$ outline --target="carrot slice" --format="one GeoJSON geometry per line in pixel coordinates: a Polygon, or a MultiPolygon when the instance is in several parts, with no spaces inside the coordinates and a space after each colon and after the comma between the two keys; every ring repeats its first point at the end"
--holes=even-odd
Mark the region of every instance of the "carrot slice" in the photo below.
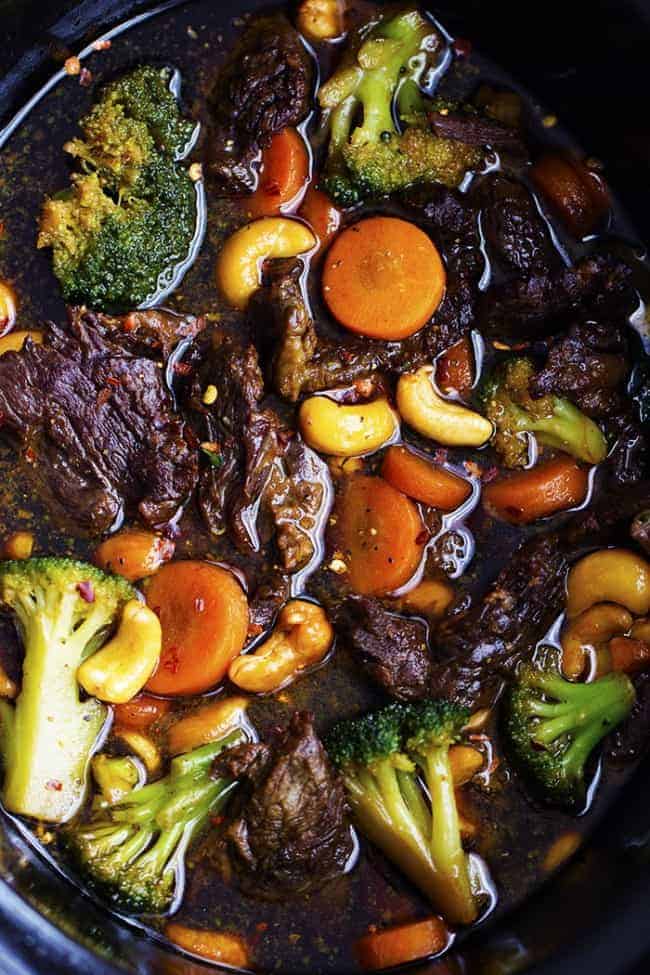
{"type": "Polygon", "coordinates": [[[427,534],[417,508],[412,501],[381,478],[356,473],[345,480],[337,500],[334,529],[334,539],[340,549],[347,568],[349,584],[354,591],[364,595],[382,595],[399,588],[413,576],[419,564],[427,534]]]}
{"type": "Polygon", "coordinates": [[[560,455],[551,460],[519,473],[488,483],[483,490],[483,502],[488,511],[498,518],[514,524],[525,524],[576,506],[585,500],[588,488],[588,473],[576,463],[574,459],[566,455],[560,455]]]}
{"type": "Polygon", "coordinates": [[[341,219],[341,213],[326,194],[310,185],[298,213],[309,225],[319,240],[319,251],[324,250],[339,230],[341,219]]]}
{"type": "Polygon", "coordinates": [[[591,232],[608,211],[611,205],[608,188],[600,175],[588,167],[582,160],[566,154],[548,153],[540,158],[531,168],[530,175],[533,182],[546,199],[550,206],[572,234],[581,237],[591,232]]]}
{"type": "Polygon", "coordinates": [[[440,466],[436,465],[404,446],[395,445],[388,448],[381,467],[381,474],[391,485],[410,497],[425,504],[448,512],[458,508],[471,494],[471,485],[461,477],[440,466]]]}
{"type": "Polygon", "coordinates": [[[168,922],[164,930],[166,937],[173,943],[185,950],[200,957],[239,968],[248,968],[250,963],[250,956],[246,943],[242,937],[231,933],[205,930],[191,928],[177,922],[168,922]]]}
{"type": "Polygon", "coordinates": [[[335,239],[326,256],[322,279],[323,295],[331,313],[348,330],[374,338],[393,341],[408,337],[420,329],[431,317],[441,302],[445,291],[446,275],[439,253],[429,237],[414,224],[398,218],[379,216],[364,219],[347,228],[335,239]]]}
{"type": "Polygon", "coordinates": [[[272,216],[289,211],[295,207],[309,179],[309,156],[303,137],[294,128],[286,128],[274,135],[269,146],[263,151],[261,169],[257,188],[248,201],[248,207],[253,217],[272,216]]]}
{"type": "Polygon", "coordinates": [[[628,637],[615,637],[608,644],[612,669],[630,674],[636,673],[650,667],[650,645],[644,641],[628,637]]]}
{"type": "Polygon", "coordinates": [[[114,706],[114,714],[115,724],[130,730],[145,730],[169,712],[171,705],[171,701],[144,694],[140,694],[128,702],[114,706]]]}
{"type": "Polygon", "coordinates": [[[189,560],[168,563],[148,582],[145,592],[147,603],[159,616],[162,628],[162,652],[158,669],[147,684],[147,689],[157,694],[180,695],[199,693],[214,686],[225,677],[230,663],[244,646],[249,622],[247,599],[235,577],[225,569],[209,563],[189,560]]]}
{"type": "Polygon", "coordinates": [[[449,931],[441,918],[434,916],[421,921],[403,924],[384,930],[370,933],[361,937],[356,943],[355,952],[358,962],[364,970],[373,971],[398,965],[437,954],[447,946],[449,939],[449,931]]]}
{"type": "Polygon", "coordinates": [[[471,390],[474,380],[475,367],[473,350],[471,340],[467,337],[462,339],[449,348],[437,359],[435,375],[436,382],[441,391],[445,393],[455,392],[461,395],[466,394],[471,390]]]}
{"type": "Polygon", "coordinates": [[[94,554],[93,560],[101,569],[120,575],[133,582],[154,574],[164,563],[172,558],[175,548],[174,542],[152,532],[133,529],[127,529],[111,536],[99,545],[94,554]]]}

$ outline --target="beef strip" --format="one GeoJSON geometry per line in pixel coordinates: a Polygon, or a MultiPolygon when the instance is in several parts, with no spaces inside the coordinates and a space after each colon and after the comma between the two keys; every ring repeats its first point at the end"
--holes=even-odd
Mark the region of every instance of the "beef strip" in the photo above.
{"type": "Polygon", "coordinates": [[[136,511],[146,525],[160,528],[171,520],[197,484],[198,467],[196,448],[190,430],[174,411],[161,369],[154,361],[131,353],[110,339],[105,329],[93,327],[93,319],[75,313],[66,329],[50,324],[42,346],[27,342],[21,351],[6,353],[0,360],[0,407],[3,429],[19,442],[30,470],[43,494],[79,528],[94,534],[107,531],[125,513],[136,511]]]}
{"type": "Polygon", "coordinates": [[[415,700],[427,696],[432,664],[427,638],[427,627],[421,620],[397,615],[389,610],[377,599],[349,597],[344,603],[337,615],[337,627],[344,637],[346,643],[361,662],[367,675],[391,696],[403,701],[415,700]]]}
{"type": "Polygon", "coordinates": [[[449,112],[430,112],[429,118],[432,130],[438,137],[462,142],[466,144],[478,147],[488,147],[527,155],[527,151],[518,130],[512,127],[476,114],[464,114],[449,112]]]}
{"type": "Polygon", "coordinates": [[[205,327],[205,319],[189,315],[182,316],[164,309],[153,309],[132,312],[126,315],[117,317],[91,311],[83,307],[67,309],[71,320],[82,320],[86,329],[98,331],[112,342],[124,348],[135,355],[159,355],[166,361],[180,342],[195,338],[205,327]]]}
{"type": "Polygon", "coordinates": [[[475,195],[482,207],[482,225],[490,260],[497,262],[502,270],[518,276],[527,276],[533,273],[548,273],[551,269],[560,267],[560,258],[554,247],[546,224],[539,212],[529,191],[522,183],[496,174],[488,176],[477,185],[475,195]]]}
{"type": "Polygon", "coordinates": [[[240,788],[234,800],[234,811],[224,833],[222,851],[234,867],[244,890],[254,896],[269,898],[282,898],[319,889],[327,882],[342,874],[352,852],[352,837],[346,818],[346,801],[343,786],[313,728],[313,718],[309,713],[299,712],[294,714],[288,726],[268,742],[237,746],[225,752],[216,759],[212,774],[234,776],[240,781],[240,788]]]}
{"type": "Polygon", "coordinates": [[[261,150],[267,148],[274,134],[289,126],[295,126],[304,120],[310,109],[313,69],[311,58],[299,35],[283,14],[256,18],[246,29],[234,51],[220,70],[211,102],[212,122],[209,132],[208,168],[216,190],[226,196],[252,192],[256,184],[255,164],[261,150]]]}

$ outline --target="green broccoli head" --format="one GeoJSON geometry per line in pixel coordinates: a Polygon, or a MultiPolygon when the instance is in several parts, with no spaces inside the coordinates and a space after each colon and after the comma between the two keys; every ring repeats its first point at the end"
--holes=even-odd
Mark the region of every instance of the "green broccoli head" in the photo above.
{"type": "Polygon", "coordinates": [[[108,575],[86,563],[64,558],[34,558],[0,563],[0,601],[13,615],[25,649],[21,690],[14,708],[4,707],[2,715],[5,776],[2,794],[4,805],[11,812],[55,823],[68,819],[80,805],[85,792],[90,755],[107,716],[106,708],[93,698],[81,701],[75,673],[83,659],[100,646],[117,622],[123,605],[135,596],[135,589],[121,577],[108,575]]]}
{"type": "Polygon", "coordinates": [[[528,666],[522,670],[506,701],[505,722],[507,739],[512,756],[522,771],[548,802],[575,808],[585,800],[585,767],[590,756],[603,737],[623,721],[629,713],[635,700],[635,691],[629,678],[621,673],[612,673],[590,683],[574,683],[563,678],[557,670],[528,666]]]}
{"type": "Polygon", "coordinates": [[[419,90],[418,81],[424,69],[428,52],[437,36],[433,25],[414,8],[380,20],[353,54],[320,89],[318,97],[321,108],[327,112],[326,122],[329,138],[328,156],[322,186],[340,205],[351,206],[366,198],[391,193],[421,181],[433,181],[456,187],[467,170],[477,165],[481,157],[477,149],[460,142],[436,138],[427,126],[426,103],[419,90]],[[394,108],[407,126],[401,133],[395,123],[394,108]],[[354,125],[359,114],[362,121],[354,125]]]}
{"type": "Polygon", "coordinates": [[[524,467],[528,461],[527,434],[534,434],[541,443],[564,451],[585,463],[598,464],[606,458],[608,448],[604,435],[596,424],[566,399],[551,395],[536,399],[530,396],[529,385],[535,371],[533,363],[527,357],[515,357],[501,364],[482,386],[481,399],[484,411],[495,426],[495,446],[506,467],[524,467]]]}
{"type": "Polygon", "coordinates": [[[145,65],[105,87],[99,101],[81,121],[83,136],[66,143],[65,149],[80,161],[82,172],[73,174],[71,188],[46,201],[41,212],[38,247],[52,247],[54,271],[67,301],[118,313],[149,302],[157,292],[164,291],[178,278],[190,258],[201,227],[198,192],[186,169],[177,162],[189,151],[197,127],[181,116],[177,102],[169,84],[169,73],[145,65]]]}
{"type": "Polygon", "coordinates": [[[362,832],[392,860],[452,922],[469,923],[477,917],[477,902],[470,883],[469,862],[462,845],[452,777],[448,754],[450,745],[457,740],[469,713],[446,702],[427,702],[421,705],[392,705],[364,716],[336,724],[325,741],[331,759],[341,772],[354,818],[362,832]],[[423,768],[430,802],[424,792],[417,770],[419,765],[423,768]]]}
{"type": "Polygon", "coordinates": [[[210,818],[222,809],[236,784],[233,780],[211,777],[211,766],[219,752],[241,741],[245,734],[237,730],[225,737],[172,760],[169,773],[162,779],[132,791],[116,802],[97,804],[89,821],[72,824],[62,832],[63,850],[89,886],[110,901],[116,909],[135,914],[162,914],[169,911],[182,894],[181,883],[184,851],[210,818]]]}

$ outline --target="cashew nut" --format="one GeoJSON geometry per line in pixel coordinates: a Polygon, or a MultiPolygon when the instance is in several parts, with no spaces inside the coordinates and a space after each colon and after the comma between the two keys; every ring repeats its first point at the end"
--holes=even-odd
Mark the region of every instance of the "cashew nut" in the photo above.
{"type": "Polygon", "coordinates": [[[0,282],[0,332],[12,327],[16,319],[17,309],[16,297],[12,288],[4,282],[0,282]]]}
{"type": "Polygon", "coordinates": [[[417,586],[406,593],[400,598],[399,603],[400,608],[421,614],[431,619],[438,619],[443,616],[453,599],[454,591],[451,585],[444,581],[435,579],[421,581],[417,586]]]}
{"type": "Polygon", "coordinates": [[[77,672],[77,680],[87,693],[103,701],[116,704],[126,703],[142,689],[156,668],[161,653],[162,635],[160,621],[154,612],[134,598],[125,604],[117,633],[108,643],[82,663],[77,672]]]}
{"type": "Polygon", "coordinates": [[[650,619],[641,619],[634,622],[630,631],[630,636],[634,639],[644,642],[650,645],[650,619]]]}
{"type": "Polygon", "coordinates": [[[432,365],[420,367],[416,372],[402,375],[398,381],[396,398],[398,410],[402,418],[420,434],[447,446],[481,446],[489,440],[493,432],[493,425],[488,419],[460,404],[443,398],[436,392],[432,380],[434,370],[432,365]]]}
{"type": "Polygon", "coordinates": [[[20,351],[22,348],[27,338],[30,338],[34,344],[42,344],[43,336],[40,331],[22,331],[14,331],[0,338],[0,356],[10,351],[20,351]]]}
{"type": "Polygon", "coordinates": [[[343,0],[303,0],[299,7],[297,22],[299,31],[310,40],[317,41],[332,40],[342,35],[344,29],[343,20],[343,0]]]}
{"type": "Polygon", "coordinates": [[[584,671],[587,655],[590,650],[595,652],[613,637],[627,632],[632,624],[632,614],[622,606],[611,603],[597,603],[569,621],[561,636],[562,654],[562,670],[565,676],[571,679],[578,679],[584,671]]]}
{"type": "Polygon", "coordinates": [[[577,616],[595,603],[614,602],[626,607],[633,615],[644,616],[650,611],[650,564],[640,556],[628,550],[616,548],[597,551],[585,557],[574,565],[568,575],[566,612],[569,618],[577,616]]]}
{"type": "Polygon", "coordinates": [[[319,662],[325,657],[333,641],[333,630],[322,607],[303,600],[295,600],[285,605],[278,617],[275,629],[269,638],[253,653],[236,658],[230,666],[229,677],[232,682],[246,691],[257,693],[266,693],[276,691],[298,677],[301,672],[319,662]]]}
{"type": "Polygon", "coordinates": [[[171,755],[183,754],[211,742],[224,738],[234,730],[247,726],[246,710],[250,702],[247,698],[240,696],[231,696],[212,701],[180,719],[168,729],[168,747],[171,755]]]}
{"type": "Polygon", "coordinates": [[[271,258],[293,257],[310,250],[316,246],[316,240],[310,229],[300,221],[282,217],[267,217],[249,223],[232,234],[226,241],[217,259],[216,270],[217,284],[227,301],[236,308],[244,309],[253,293],[259,288],[261,281],[261,268],[264,261],[271,258]]]}
{"type": "Polygon", "coordinates": [[[118,728],[113,731],[114,736],[121,740],[144,765],[149,776],[156,776],[162,767],[162,757],[158,748],[150,737],[140,732],[122,728],[118,728]]]}
{"type": "Polygon", "coordinates": [[[299,412],[299,425],[303,438],[308,445],[319,452],[340,457],[349,457],[372,453],[393,438],[399,426],[399,418],[385,398],[354,405],[341,404],[325,396],[312,396],[304,401],[299,412]]]}

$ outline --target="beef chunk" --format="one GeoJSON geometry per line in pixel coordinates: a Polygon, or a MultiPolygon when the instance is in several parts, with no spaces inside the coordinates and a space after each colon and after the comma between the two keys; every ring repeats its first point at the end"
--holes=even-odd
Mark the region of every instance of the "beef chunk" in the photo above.
{"type": "Polygon", "coordinates": [[[111,341],[136,355],[159,355],[166,361],[180,342],[194,338],[205,328],[205,319],[189,315],[184,316],[162,309],[153,309],[132,312],[127,315],[116,317],[91,311],[83,307],[69,309],[69,314],[72,320],[80,320],[88,330],[99,332],[111,341]]]}
{"type": "Polygon", "coordinates": [[[211,103],[212,123],[209,133],[209,170],[217,190],[226,196],[254,191],[256,182],[254,166],[260,151],[268,146],[274,134],[289,126],[297,126],[306,116],[310,107],[313,68],[310,57],[299,36],[284,15],[259,17],[247,27],[237,46],[220,71],[211,103]]]}
{"type": "Polygon", "coordinates": [[[491,706],[497,698],[504,680],[524,657],[530,653],[562,608],[567,563],[559,537],[555,534],[537,536],[519,548],[484,596],[466,611],[452,615],[441,623],[436,632],[436,648],[443,660],[433,668],[430,686],[432,696],[448,697],[469,706],[491,706]]]}
{"type": "Polygon", "coordinates": [[[235,775],[241,784],[234,801],[235,809],[224,835],[223,850],[235,869],[244,890],[256,897],[280,898],[303,893],[318,888],[342,873],[352,852],[351,832],[346,820],[346,803],[344,790],[313,727],[311,714],[295,713],[288,727],[278,732],[271,742],[235,746],[216,759],[213,775],[235,775]]]}
{"type": "Polygon", "coordinates": [[[418,699],[427,696],[431,669],[431,658],[428,646],[426,625],[420,620],[397,615],[389,611],[376,599],[350,597],[345,602],[337,620],[350,648],[359,658],[368,676],[386,691],[390,696],[403,701],[418,699]]]}
{"type": "Polygon", "coordinates": [[[433,112],[429,114],[431,127],[435,135],[441,138],[455,140],[477,147],[487,147],[514,152],[518,154],[526,154],[525,146],[517,129],[475,114],[468,114],[433,112]]]}
{"type": "Polygon", "coordinates": [[[249,634],[253,637],[270,628],[278,612],[290,596],[290,589],[289,578],[277,570],[263,576],[249,591],[249,634]]]}
{"type": "Polygon", "coordinates": [[[523,184],[499,175],[493,175],[485,178],[477,187],[476,195],[482,206],[482,223],[490,259],[497,262],[504,271],[523,276],[534,272],[548,273],[550,269],[559,267],[560,259],[552,243],[546,224],[539,212],[530,193],[523,184]]]}
{"type": "Polygon", "coordinates": [[[67,330],[51,324],[41,347],[27,342],[21,352],[8,353],[0,359],[0,408],[4,430],[17,439],[41,490],[75,526],[94,534],[107,531],[126,512],[136,511],[146,526],[161,527],[171,520],[195,487],[198,471],[197,453],[191,433],[174,410],[161,370],[155,362],[127,351],[82,315],[73,315],[67,330]]]}

